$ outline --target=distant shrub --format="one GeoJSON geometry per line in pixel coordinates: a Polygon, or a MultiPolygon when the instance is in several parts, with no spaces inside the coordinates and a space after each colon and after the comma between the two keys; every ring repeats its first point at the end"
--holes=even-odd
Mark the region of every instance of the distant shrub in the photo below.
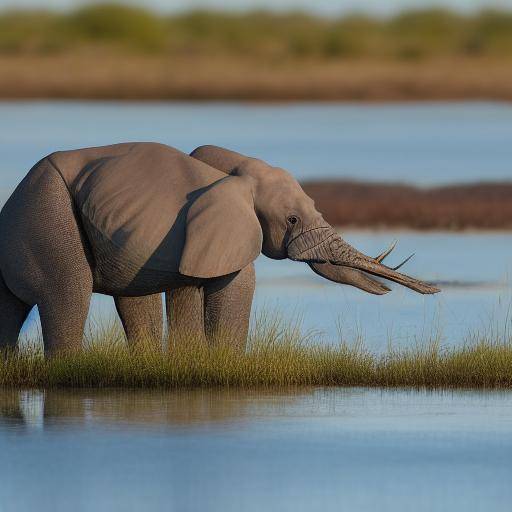
{"type": "Polygon", "coordinates": [[[59,46],[59,41],[60,37],[59,30],[58,17],[51,13],[44,11],[32,11],[28,12],[18,11],[8,11],[0,15],[0,52],[5,53],[25,53],[32,52],[43,53],[59,46]]]}
{"type": "Polygon", "coordinates": [[[264,60],[297,59],[389,58],[394,59],[417,59],[455,55],[483,55],[512,56],[512,12],[493,10],[487,10],[471,15],[462,15],[441,8],[407,11],[386,19],[357,15],[348,15],[336,18],[325,18],[299,12],[279,13],[260,11],[241,13],[196,10],[169,16],[158,15],[145,9],[113,3],[87,5],[66,13],[43,11],[0,11],[0,53],[42,53],[52,51],[73,51],[79,46],[109,46],[128,51],[165,52],[171,55],[227,55],[255,57],[264,60]]]}
{"type": "Polygon", "coordinates": [[[467,48],[472,49],[474,53],[501,54],[512,55],[512,13],[492,10],[487,10],[481,12],[471,23],[471,30],[467,48]]]}
{"type": "Polygon", "coordinates": [[[416,59],[434,55],[451,54],[457,52],[461,41],[465,37],[466,19],[444,9],[430,9],[426,10],[407,12],[399,15],[390,21],[387,27],[387,32],[394,55],[400,58],[416,59]]]}
{"type": "Polygon", "coordinates": [[[383,37],[382,23],[376,20],[366,16],[356,15],[350,15],[331,23],[329,29],[324,34],[324,42],[323,49],[326,56],[337,57],[352,57],[368,55],[380,55],[382,51],[383,37]]]}
{"type": "Polygon", "coordinates": [[[149,50],[160,50],[164,48],[167,38],[163,20],[143,9],[115,4],[99,4],[80,8],[66,17],[65,21],[71,37],[75,37],[89,42],[112,43],[119,43],[131,46],[138,49],[149,50]]]}

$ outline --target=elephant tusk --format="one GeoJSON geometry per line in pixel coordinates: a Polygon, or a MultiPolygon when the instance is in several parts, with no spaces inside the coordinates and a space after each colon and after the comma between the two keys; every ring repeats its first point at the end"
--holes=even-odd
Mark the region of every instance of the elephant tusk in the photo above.
{"type": "Polygon", "coordinates": [[[396,246],[398,242],[398,240],[394,240],[393,242],[388,249],[383,252],[376,257],[375,260],[379,263],[381,263],[393,250],[396,246]]]}
{"type": "Polygon", "coordinates": [[[398,270],[400,268],[412,258],[415,254],[415,252],[408,257],[401,263],[395,267],[394,267],[391,269],[395,271],[398,270]]]}

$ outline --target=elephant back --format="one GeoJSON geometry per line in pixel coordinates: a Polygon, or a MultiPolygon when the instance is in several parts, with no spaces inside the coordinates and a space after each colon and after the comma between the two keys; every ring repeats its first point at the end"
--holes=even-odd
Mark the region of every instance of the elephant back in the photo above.
{"type": "Polygon", "coordinates": [[[201,190],[222,178],[225,174],[171,147],[153,143],[134,143],[60,153],[51,157],[67,183],[91,246],[93,255],[103,274],[111,275],[121,268],[125,285],[142,271],[177,272],[184,243],[186,214],[191,202],[201,190]]]}

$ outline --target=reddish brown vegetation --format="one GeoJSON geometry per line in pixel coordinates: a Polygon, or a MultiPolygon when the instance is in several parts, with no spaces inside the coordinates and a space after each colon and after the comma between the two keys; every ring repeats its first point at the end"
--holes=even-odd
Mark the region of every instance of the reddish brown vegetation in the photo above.
{"type": "Polygon", "coordinates": [[[339,226],[362,227],[398,227],[416,229],[447,229],[451,230],[474,229],[512,229],[512,182],[494,183],[484,183],[426,188],[395,184],[365,183],[346,181],[335,181],[331,182],[311,182],[303,184],[304,191],[315,200],[317,207],[331,224],[339,226]]]}

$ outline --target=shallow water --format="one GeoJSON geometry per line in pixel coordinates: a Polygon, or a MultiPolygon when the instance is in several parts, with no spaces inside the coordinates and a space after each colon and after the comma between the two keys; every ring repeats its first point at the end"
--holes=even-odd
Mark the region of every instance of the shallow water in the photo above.
{"type": "Polygon", "coordinates": [[[512,472],[512,393],[502,392],[428,392],[352,389],[313,389],[298,391],[266,392],[245,391],[117,392],[0,391],[0,509],[18,511],[136,511],[140,510],[279,511],[325,510],[392,511],[399,510],[508,511],[512,502],[510,479],[512,472]]]}
{"type": "MultiPolygon", "coordinates": [[[[299,179],[348,177],[388,181],[403,180],[420,184],[512,178],[510,140],[512,128],[512,105],[487,103],[392,104],[388,105],[304,104],[268,105],[200,103],[0,102],[0,202],[38,159],[54,150],[134,140],[162,141],[188,151],[205,142],[224,145],[286,167],[299,179]]],[[[392,263],[413,252],[418,253],[405,270],[418,277],[441,282],[443,293],[435,297],[423,297],[398,287],[385,297],[374,297],[347,287],[337,286],[316,276],[304,265],[288,261],[276,262],[262,257],[257,262],[256,310],[281,311],[287,319],[297,314],[303,315],[304,328],[323,331],[326,342],[339,339],[339,333],[349,341],[360,335],[372,350],[384,350],[391,338],[395,344],[406,344],[440,334],[444,344],[461,343],[468,331],[503,330],[511,302],[509,280],[512,261],[512,239],[510,234],[433,234],[350,232],[343,235],[357,247],[371,254],[377,254],[395,237],[401,238],[392,263]]],[[[110,315],[113,311],[111,299],[95,296],[92,307],[94,315],[110,315]]]]}

